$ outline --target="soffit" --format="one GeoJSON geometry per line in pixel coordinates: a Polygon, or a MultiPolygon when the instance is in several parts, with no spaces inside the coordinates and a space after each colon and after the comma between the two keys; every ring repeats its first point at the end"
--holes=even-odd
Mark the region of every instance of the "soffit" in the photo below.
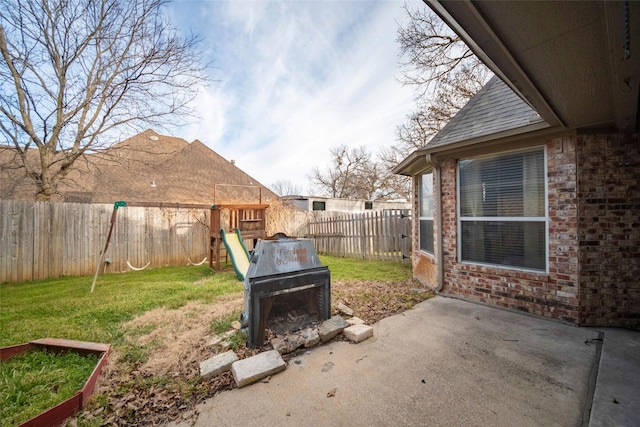
{"type": "Polygon", "coordinates": [[[503,1],[497,2],[424,0],[445,22],[461,36],[478,56],[520,96],[530,104],[551,126],[560,125],[573,129],[614,126],[620,132],[635,132],[638,128],[638,100],[640,73],[640,2],[595,1],[577,2],[503,1]]]}

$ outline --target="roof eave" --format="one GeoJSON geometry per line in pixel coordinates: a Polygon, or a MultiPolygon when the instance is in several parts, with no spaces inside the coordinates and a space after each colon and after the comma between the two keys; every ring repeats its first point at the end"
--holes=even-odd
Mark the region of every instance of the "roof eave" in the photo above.
{"type": "Polygon", "coordinates": [[[463,0],[452,2],[447,2],[445,6],[441,0],[423,0],[454,32],[458,34],[479,59],[507,84],[519,97],[529,104],[550,126],[565,125],[538,88],[531,80],[528,75],[520,66],[513,55],[478,11],[470,0],[463,0]],[[474,35],[470,34],[465,28],[473,29],[474,35]],[[482,40],[484,48],[475,40],[482,40]]]}
{"type": "Polygon", "coordinates": [[[428,151],[427,147],[420,149],[413,152],[395,167],[392,169],[392,173],[399,175],[409,176],[413,176],[429,167],[429,164],[427,163],[425,155],[428,151]]]}
{"type": "Polygon", "coordinates": [[[632,133],[640,131],[640,32],[634,30],[640,26],[640,2],[603,0],[564,2],[525,2],[514,0],[502,2],[491,2],[472,0],[423,0],[427,5],[457,34],[483,62],[552,126],[560,125],[573,129],[590,129],[614,126],[620,133],[632,133]]]}
{"type": "Polygon", "coordinates": [[[574,132],[561,126],[550,126],[544,122],[538,122],[533,124],[471,139],[464,140],[441,146],[431,147],[427,146],[412,153],[393,169],[392,172],[399,175],[412,176],[428,169],[431,165],[427,160],[426,155],[431,154],[440,157],[453,157],[459,155],[473,155],[508,149],[517,149],[536,144],[541,140],[546,140],[571,134],[574,132]]]}

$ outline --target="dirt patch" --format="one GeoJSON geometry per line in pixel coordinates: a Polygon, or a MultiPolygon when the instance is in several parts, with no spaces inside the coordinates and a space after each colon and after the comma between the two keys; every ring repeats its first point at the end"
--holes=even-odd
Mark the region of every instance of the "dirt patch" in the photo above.
{"type": "Polygon", "coordinates": [[[146,362],[139,367],[140,372],[153,375],[169,375],[174,376],[179,374],[179,367],[183,361],[193,360],[206,351],[206,343],[210,334],[211,322],[217,318],[223,318],[242,310],[243,302],[242,295],[235,294],[218,301],[214,304],[207,304],[200,302],[189,302],[180,309],[170,310],[163,308],[155,309],[144,314],[125,324],[124,329],[131,331],[144,331],[151,329],[148,333],[138,334],[134,333],[126,337],[129,343],[150,349],[146,362]]]}
{"type": "Polygon", "coordinates": [[[353,315],[360,318],[371,325],[386,317],[400,313],[411,308],[417,303],[429,298],[434,295],[418,282],[412,279],[407,279],[403,281],[391,282],[353,281],[332,283],[332,307],[336,307],[340,301],[354,311],[353,315]]]}
{"type": "MultiPolygon", "coordinates": [[[[199,376],[199,362],[228,349],[210,343],[212,336],[211,325],[213,320],[225,318],[243,308],[243,296],[239,292],[212,303],[191,302],[178,309],[170,310],[162,308],[149,311],[124,325],[125,344],[114,349],[107,366],[98,384],[97,393],[91,405],[72,422],[81,424],[118,425],[136,426],[157,425],[171,421],[182,421],[192,425],[198,415],[194,408],[197,403],[220,392],[235,387],[230,371],[208,381],[202,381],[199,376]]],[[[335,307],[341,302],[353,309],[354,315],[361,318],[368,324],[373,324],[383,318],[409,309],[432,295],[413,279],[396,282],[336,281],[331,284],[332,300],[332,315],[337,313],[335,307]]],[[[241,346],[234,350],[240,359],[254,355],[260,351],[241,346]]]]}

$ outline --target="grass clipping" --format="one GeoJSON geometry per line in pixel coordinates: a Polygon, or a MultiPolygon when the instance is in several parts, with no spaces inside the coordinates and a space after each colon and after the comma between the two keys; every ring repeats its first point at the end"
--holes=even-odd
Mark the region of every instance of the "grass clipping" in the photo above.
{"type": "MultiPolygon", "coordinates": [[[[154,425],[174,421],[194,424],[198,415],[195,405],[221,391],[235,387],[231,373],[226,373],[206,381],[199,377],[199,363],[227,349],[211,344],[214,334],[211,326],[242,311],[244,297],[239,293],[209,304],[191,302],[176,310],[158,309],[150,311],[125,324],[126,344],[116,348],[98,385],[97,395],[90,407],[74,421],[79,425],[127,425],[131,426],[154,425]]],[[[421,301],[429,298],[433,295],[413,279],[393,282],[351,281],[336,281],[331,284],[332,298],[332,314],[337,314],[336,306],[341,302],[353,309],[354,315],[362,319],[368,324],[373,324],[383,318],[405,311],[421,301]]],[[[234,350],[240,359],[254,355],[260,351],[241,345],[234,350]]]]}

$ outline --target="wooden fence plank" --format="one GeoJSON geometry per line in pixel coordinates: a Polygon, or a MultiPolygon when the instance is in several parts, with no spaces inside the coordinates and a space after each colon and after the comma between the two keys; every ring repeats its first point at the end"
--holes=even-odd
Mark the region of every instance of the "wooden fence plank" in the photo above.
{"type": "MultiPolygon", "coordinates": [[[[109,229],[113,204],[38,203],[0,200],[0,282],[33,280],[75,274],[90,275],[94,272],[109,229]]],[[[141,267],[150,262],[152,267],[198,263],[208,256],[209,234],[209,210],[179,208],[120,207],[117,213],[110,245],[105,257],[112,261],[99,272],[128,271],[127,260],[135,267],[141,267]]],[[[384,212],[344,213],[339,214],[324,212],[315,214],[305,228],[307,236],[313,239],[317,253],[373,259],[403,260],[410,255],[411,246],[409,210],[394,210],[384,212]]]]}
{"type": "Polygon", "coordinates": [[[63,262],[63,253],[62,249],[63,245],[63,215],[59,205],[57,204],[49,204],[48,209],[46,209],[46,213],[49,217],[48,224],[48,247],[43,249],[46,255],[48,267],[48,277],[56,277],[63,274],[62,268],[63,262]]]}
{"type": "Polygon", "coordinates": [[[336,213],[324,212],[310,219],[305,229],[307,230],[306,236],[312,238],[318,253],[339,256],[350,256],[365,259],[395,260],[402,261],[406,258],[402,256],[409,253],[405,248],[407,239],[402,238],[402,234],[410,235],[405,226],[410,224],[410,218],[404,216],[401,210],[355,213],[336,213]]]}
{"type": "Polygon", "coordinates": [[[0,204],[0,283],[6,282],[8,281],[9,265],[8,258],[10,257],[9,232],[9,219],[8,221],[9,203],[4,204],[0,204]]]}
{"type": "MultiPolygon", "coordinates": [[[[55,203],[0,200],[0,282],[21,282],[65,275],[93,275],[108,233],[113,205],[100,204],[55,203]]],[[[110,244],[105,257],[112,261],[99,272],[128,271],[127,260],[135,267],[142,267],[150,260],[153,267],[165,265],[185,265],[189,262],[200,263],[208,254],[208,210],[181,208],[167,208],[121,207],[118,211],[110,244]]]]}
{"type": "MultiPolygon", "coordinates": [[[[41,241],[44,236],[42,232],[36,232],[36,230],[40,230],[40,220],[39,203],[37,203],[32,206],[32,217],[33,231],[32,251],[33,255],[32,256],[34,260],[39,259],[38,254],[40,250],[41,245],[41,241]]],[[[34,280],[39,277],[39,272],[40,266],[38,262],[32,262],[30,266],[31,270],[31,280],[34,280]]]]}
{"type": "Polygon", "coordinates": [[[15,240],[15,254],[14,263],[16,271],[16,277],[24,275],[24,277],[28,277],[23,270],[23,265],[25,253],[24,248],[26,234],[30,231],[25,224],[25,211],[24,213],[25,203],[17,203],[13,216],[13,222],[14,220],[13,229],[17,231],[17,236],[15,240]]]}

